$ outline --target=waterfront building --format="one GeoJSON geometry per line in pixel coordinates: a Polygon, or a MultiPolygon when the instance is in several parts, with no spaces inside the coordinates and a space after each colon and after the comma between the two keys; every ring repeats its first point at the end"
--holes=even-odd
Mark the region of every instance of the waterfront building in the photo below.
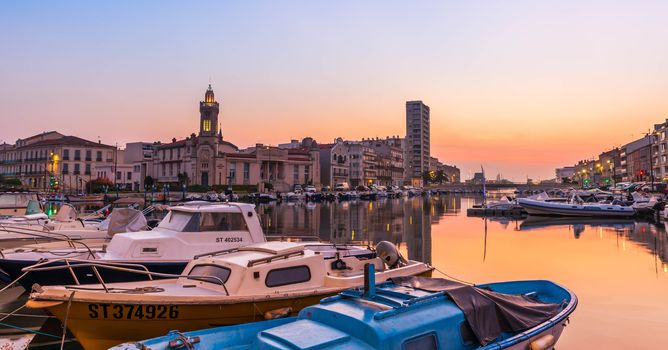
{"type": "Polygon", "coordinates": [[[626,156],[626,165],[627,181],[651,181],[650,171],[650,161],[651,143],[649,135],[638,139],[623,146],[624,152],[626,156]]]}
{"type": "Polygon", "coordinates": [[[668,145],[668,139],[667,135],[668,129],[668,118],[665,122],[655,125],[652,133],[648,135],[652,144],[651,153],[653,170],[653,174],[656,180],[664,181],[668,181],[668,153],[667,149],[668,145]]]}
{"type": "Polygon", "coordinates": [[[67,136],[55,131],[50,131],[19,140],[13,145],[4,144],[0,149],[0,174],[6,177],[19,179],[24,186],[34,189],[47,191],[58,190],[69,192],[83,192],[87,183],[95,178],[93,168],[104,165],[113,165],[117,156],[116,147],[83,139],[75,136],[67,136]]]}
{"type": "Polygon", "coordinates": [[[445,175],[450,183],[460,183],[461,179],[461,172],[459,168],[453,165],[450,165],[444,164],[436,170],[440,170],[444,171],[445,175]]]}
{"type": "Polygon", "coordinates": [[[484,181],[485,183],[485,176],[483,172],[475,172],[472,179],[471,180],[471,184],[475,185],[479,185],[483,184],[484,181]]]}
{"type": "Polygon", "coordinates": [[[615,148],[608,151],[604,152],[600,154],[597,162],[594,169],[596,174],[600,174],[601,179],[595,183],[602,185],[612,185],[618,182],[622,181],[621,176],[618,176],[617,170],[621,165],[621,152],[619,148],[615,148]]]}
{"type": "Polygon", "coordinates": [[[348,145],[344,142],[342,138],[337,138],[334,143],[328,144],[322,144],[319,146],[320,150],[320,155],[319,157],[320,163],[321,185],[333,188],[340,183],[350,183],[349,173],[350,167],[348,145]]]}
{"type": "Polygon", "coordinates": [[[298,145],[283,148],[261,144],[242,150],[235,145],[223,139],[221,124],[219,120],[219,104],[216,100],[210,84],[205,93],[205,100],[200,102],[200,129],[198,134],[193,134],[181,140],[174,139],[169,143],[155,143],[152,160],[146,165],[146,175],[152,177],[159,183],[171,184],[175,189],[183,185],[220,186],[243,185],[255,187],[259,190],[270,187],[278,191],[291,191],[295,184],[310,184],[319,185],[320,179],[319,149],[316,142],[310,138],[306,138],[298,145]]]}
{"type": "Polygon", "coordinates": [[[429,170],[430,164],[430,108],[421,101],[406,101],[406,151],[405,156],[407,160],[406,175],[407,180],[411,181],[415,185],[422,186],[422,173],[429,170]]]}
{"type": "Polygon", "coordinates": [[[564,167],[555,169],[556,182],[560,183],[568,183],[572,181],[575,174],[575,166],[568,166],[564,167]]]}
{"type": "Polygon", "coordinates": [[[397,186],[403,185],[405,177],[404,172],[404,160],[403,139],[396,136],[383,138],[379,138],[362,140],[362,144],[372,149],[376,156],[376,169],[377,185],[388,186],[396,185],[397,186]]]}
{"type": "Polygon", "coordinates": [[[377,183],[377,156],[373,149],[361,142],[354,142],[348,141],[348,148],[350,168],[349,173],[351,186],[369,185],[377,183]]]}

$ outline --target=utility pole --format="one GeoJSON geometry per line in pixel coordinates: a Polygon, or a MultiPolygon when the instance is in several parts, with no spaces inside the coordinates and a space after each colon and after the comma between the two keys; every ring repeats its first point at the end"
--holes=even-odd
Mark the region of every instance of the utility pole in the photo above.
{"type": "Polygon", "coordinates": [[[118,145],[117,141],[115,145],[114,156],[114,170],[113,175],[114,181],[114,185],[117,189],[118,192],[117,181],[117,157],[118,145]]]}

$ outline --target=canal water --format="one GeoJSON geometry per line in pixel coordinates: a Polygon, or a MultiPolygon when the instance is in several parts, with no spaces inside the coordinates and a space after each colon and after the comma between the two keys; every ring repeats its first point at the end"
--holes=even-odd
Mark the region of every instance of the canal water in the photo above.
{"type": "MultiPolygon", "coordinates": [[[[351,201],[336,203],[299,203],[263,204],[257,207],[266,234],[275,237],[296,237],[341,242],[375,243],[383,239],[395,243],[407,258],[428,262],[449,275],[462,280],[478,283],[511,280],[546,279],[556,282],[574,291],[579,299],[579,305],[558,344],[559,349],[579,349],[593,347],[608,349],[657,349],[668,343],[668,271],[668,239],[664,225],[626,220],[538,219],[531,217],[525,220],[487,219],[466,216],[466,209],[479,202],[480,198],[455,195],[369,201],[351,201]]],[[[77,348],[71,342],[66,348],[77,348]]],[[[53,326],[45,332],[55,332],[53,326]]]]}

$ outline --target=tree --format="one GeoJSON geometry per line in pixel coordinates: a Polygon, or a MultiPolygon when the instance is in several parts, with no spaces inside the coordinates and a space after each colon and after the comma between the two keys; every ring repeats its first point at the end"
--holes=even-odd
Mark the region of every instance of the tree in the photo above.
{"type": "Polygon", "coordinates": [[[434,182],[434,173],[429,171],[425,171],[422,173],[422,177],[424,184],[424,185],[428,185],[430,183],[434,182]]]}
{"type": "Polygon", "coordinates": [[[444,182],[449,182],[449,180],[447,176],[443,170],[438,170],[436,173],[435,178],[434,180],[440,184],[441,184],[444,182]]]}
{"type": "Polygon", "coordinates": [[[154,179],[150,176],[146,176],[144,180],[144,183],[147,189],[153,187],[153,186],[155,183],[154,179]]]}
{"type": "Polygon", "coordinates": [[[190,179],[189,178],[187,173],[185,172],[181,173],[178,173],[177,176],[178,181],[180,185],[188,185],[190,179]]]}
{"type": "Polygon", "coordinates": [[[105,191],[103,191],[105,187],[105,185],[107,190],[112,189],[114,185],[112,181],[105,177],[106,178],[99,178],[92,180],[87,183],[87,187],[88,187],[90,193],[100,193],[105,191]]]}

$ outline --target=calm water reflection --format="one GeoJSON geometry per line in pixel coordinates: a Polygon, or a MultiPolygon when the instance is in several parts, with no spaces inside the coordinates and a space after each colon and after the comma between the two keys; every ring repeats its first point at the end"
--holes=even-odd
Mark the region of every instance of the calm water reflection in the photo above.
{"type": "Polygon", "coordinates": [[[345,202],[341,203],[263,205],[258,208],[265,231],[271,235],[309,236],[339,242],[388,240],[398,244],[409,258],[426,261],[453,276],[475,282],[528,279],[549,279],[575,290],[580,300],[580,304],[559,344],[560,349],[578,349],[593,346],[608,349],[655,349],[668,340],[668,281],[667,234],[664,226],[626,220],[540,219],[516,220],[468,218],[465,210],[480,199],[452,195],[398,200],[345,202]]]}
{"type": "Polygon", "coordinates": [[[407,257],[428,262],[451,275],[464,280],[478,282],[530,279],[549,279],[568,287],[578,295],[580,303],[559,344],[559,349],[581,349],[593,346],[604,349],[656,349],[668,342],[668,279],[667,234],[664,226],[626,220],[603,220],[529,218],[524,220],[468,218],[465,210],[481,199],[449,195],[420,198],[314,204],[292,203],[260,205],[257,209],[260,214],[264,230],[269,235],[303,236],[338,242],[374,242],[385,240],[398,244],[407,257]]]}

